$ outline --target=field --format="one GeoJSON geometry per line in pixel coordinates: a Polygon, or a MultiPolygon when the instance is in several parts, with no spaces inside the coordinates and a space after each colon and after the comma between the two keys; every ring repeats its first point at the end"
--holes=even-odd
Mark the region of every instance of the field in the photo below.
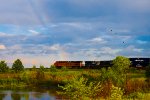
{"type": "MultiPolygon", "coordinates": [[[[63,88],[66,88],[67,84],[74,85],[72,86],[77,87],[76,89],[80,88],[79,92],[83,92],[83,94],[86,94],[84,90],[87,89],[87,91],[91,91],[91,97],[89,98],[106,98],[104,99],[111,97],[111,88],[113,91],[113,87],[110,87],[114,84],[116,84],[115,87],[119,85],[116,85],[118,84],[114,82],[114,83],[109,80],[103,82],[102,77],[102,70],[90,69],[69,69],[65,68],[59,69],[51,68],[53,69],[48,68],[50,69],[26,69],[23,71],[19,73],[10,72],[4,73],[0,73],[0,88],[5,89],[14,89],[33,88],[39,88],[54,89],[52,90],[57,91],[58,94],[63,95],[62,92],[64,92],[65,89],[63,88]],[[100,85],[96,85],[99,83],[100,81],[100,85]],[[95,88],[95,90],[92,89],[95,88]],[[96,94],[96,95],[92,95],[94,94],[96,94]],[[73,84],[71,83],[74,82],[73,84]],[[83,91],[82,89],[83,87],[83,91]]],[[[145,70],[139,70],[133,69],[131,68],[128,72],[126,77],[126,81],[127,80],[125,84],[120,84],[121,90],[118,90],[120,88],[118,87],[117,90],[118,91],[123,91],[122,97],[125,99],[131,99],[131,100],[136,98],[139,99],[148,100],[150,97],[149,90],[150,86],[148,82],[146,82],[145,70]]],[[[72,94],[75,92],[71,90],[69,92],[72,94]]],[[[77,95],[82,95],[80,94],[79,94],[77,95]]],[[[65,97],[66,93],[64,96],[65,97]]]]}

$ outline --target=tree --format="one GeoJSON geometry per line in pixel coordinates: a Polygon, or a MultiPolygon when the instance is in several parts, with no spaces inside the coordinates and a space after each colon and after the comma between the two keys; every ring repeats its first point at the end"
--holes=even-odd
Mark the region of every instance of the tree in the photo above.
{"type": "Polygon", "coordinates": [[[36,71],[36,66],[34,65],[33,64],[32,71],[36,71]]]}
{"type": "Polygon", "coordinates": [[[43,65],[40,65],[40,69],[41,71],[45,71],[45,69],[43,65]]]}
{"type": "Polygon", "coordinates": [[[104,90],[106,95],[111,96],[111,90],[113,89],[113,85],[116,87],[121,87],[122,89],[125,84],[127,80],[127,69],[128,69],[130,65],[130,60],[128,58],[121,56],[116,57],[113,61],[112,60],[113,66],[108,68],[109,69],[103,68],[101,70],[101,76],[100,78],[102,82],[106,87],[104,87],[104,89],[102,90],[104,90]]]}
{"type": "Polygon", "coordinates": [[[127,69],[129,69],[130,64],[130,60],[128,58],[121,56],[117,56],[113,61],[113,68],[117,71],[121,73],[126,73],[127,69]]]}
{"type": "Polygon", "coordinates": [[[129,68],[130,64],[130,60],[127,58],[122,56],[118,56],[113,60],[113,64],[112,69],[113,70],[115,74],[116,84],[123,84],[127,79],[127,71],[129,68]]]}
{"type": "Polygon", "coordinates": [[[0,61],[0,72],[4,72],[4,73],[8,71],[9,69],[9,67],[8,67],[6,62],[4,61],[0,61]]]}
{"type": "Polygon", "coordinates": [[[19,72],[24,70],[24,67],[20,59],[18,59],[15,61],[14,62],[12,66],[12,70],[16,71],[14,72],[19,72]]]}

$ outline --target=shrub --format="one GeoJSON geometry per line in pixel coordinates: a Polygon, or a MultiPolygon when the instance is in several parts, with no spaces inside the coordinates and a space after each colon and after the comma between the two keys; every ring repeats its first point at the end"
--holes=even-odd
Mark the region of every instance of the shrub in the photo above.
{"type": "Polygon", "coordinates": [[[135,92],[130,94],[127,96],[127,99],[131,99],[136,100],[136,99],[141,100],[143,100],[145,95],[144,94],[144,93],[139,92],[135,92]]]}
{"type": "Polygon", "coordinates": [[[71,98],[69,99],[83,99],[81,100],[85,99],[96,98],[100,93],[102,89],[101,84],[99,83],[90,82],[88,85],[87,81],[88,80],[82,77],[80,78],[75,78],[71,81],[70,81],[64,86],[57,86],[59,87],[64,90],[62,91],[64,92],[59,92],[57,93],[63,95],[67,95],[67,96],[71,98]]]}
{"type": "Polygon", "coordinates": [[[61,69],[63,71],[67,71],[67,69],[64,65],[61,69]]]}
{"type": "Polygon", "coordinates": [[[21,74],[20,75],[21,80],[26,83],[29,83],[30,81],[30,79],[29,72],[26,71],[21,74]]]}
{"type": "Polygon", "coordinates": [[[149,87],[147,83],[143,80],[133,79],[135,80],[128,80],[126,84],[124,90],[125,88],[125,93],[126,95],[136,92],[145,92],[149,91],[149,87]]]}
{"type": "Polygon", "coordinates": [[[45,69],[43,65],[40,65],[40,71],[45,71],[45,69]]]}
{"type": "Polygon", "coordinates": [[[145,75],[147,79],[148,82],[150,82],[150,65],[146,67],[146,70],[145,75]]]}
{"type": "Polygon", "coordinates": [[[57,70],[57,68],[53,65],[51,65],[50,70],[52,72],[56,72],[57,70]]]}
{"type": "Polygon", "coordinates": [[[36,74],[36,78],[38,82],[43,81],[45,79],[44,74],[44,72],[40,70],[38,70],[36,74]]]}
{"type": "Polygon", "coordinates": [[[36,71],[36,66],[34,65],[33,64],[32,71],[36,71]]]}
{"type": "Polygon", "coordinates": [[[123,90],[120,89],[122,88],[116,87],[113,85],[112,86],[111,93],[110,100],[122,100],[123,96],[123,90]]]}
{"type": "Polygon", "coordinates": [[[136,68],[132,67],[130,67],[129,70],[130,73],[137,73],[138,71],[136,68]]]}

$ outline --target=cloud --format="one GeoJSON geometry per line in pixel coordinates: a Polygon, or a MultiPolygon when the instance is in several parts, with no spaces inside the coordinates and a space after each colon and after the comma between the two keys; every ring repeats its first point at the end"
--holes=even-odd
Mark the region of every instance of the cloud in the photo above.
{"type": "Polygon", "coordinates": [[[19,45],[14,45],[7,48],[10,50],[22,50],[23,48],[19,45]]]}
{"type": "Polygon", "coordinates": [[[43,3],[46,3],[42,0],[42,1],[40,0],[35,2],[35,0],[14,0],[10,2],[9,0],[4,0],[6,1],[1,1],[0,7],[1,11],[0,9],[1,16],[0,17],[0,22],[4,24],[8,24],[25,25],[33,25],[37,24],[44,25],[46,21],[47,22],[48,22],[50,18],[47,18],[45,11],[44,9],[43,11],[43,3]]]}
{"type": "Polygon", "coordinates": [[[102,44],[108,42],[104,40],[104,39],[100,37],[97,37],[93,38],[87,41],[94,43],[97,43],[102,44]]]}
{"type": "Polygon", "coordinates": [[[104,60],[111,59],[118,55],[131,56],[142,56],[144,57],[150,55],[149,50],[149,46],[146,45],[150,42],[149,28],[150,16],[149,12],[150,12],[149,0],[110,0],[59,0],[16,0],[10,1],[6,0],[1,2],[0,7],[0,14],[1,12],[0,21],[0,38],[1,48],[3,48],[0,53],[0,56],[8,60],[10,59],[13,60],[17,58],[22,58],[26,64],[42,64],[44,63],[49,64],[49,62],[59,60],[91,60],[95,59],[104,60]]]}
{"type": "Polygon", "coordinates": [[[0,37],[9,37],[13,36],[13,34],[3,33],[5,32],[0,32],[0,37]]]}
{"type": "Polygon", "coordinates": [[[124,50],[136,52],[142,52],[144,50],[140,48],[136,48],[135,46],[131,45],[129,46],[124,50]]]}
{"type": "Polygon", "coordinates": [[[40,34],[40,33],[34,30],[28,30],[31,34],[36,35],[40,34]]]}
{"type": "Polygon", "coordinates": [[[119,49],[113,49],[109,47],[103,47],[100,49],[102,54],[117,55],[117,53],[118,53],[123,50],[119,49]]]}
{"type": "Polygon", "coordinates": [[[0,44],[2,45],[0,45],[0,50],[5,50],[6,49],[5,45],[0,44]]]}
{"type": "Polygon", "coordinates": [[[82,6],[83,10],[85,8],[90,8],[96,6],[94,7],[100,6],[101,8],[104,4],[104,6],[108,6],[113,7],[113,6],[120,7],[117,9],[130,10],[128,9],[135,11],[135,10],[138,11],[145,11],[149,10],[150,6],[149,8],[150,1],[148,0],[131,0],[133,1],[129,0],[124,0],[126,1],[122,0],[110,0],[112,1],[108,0],[93,0],[95,1],[91,0],[86,0],[86,2],[83,0],[73,0],[68,2],[70,2],[70,3],[75,5],[81,8],[82,6]]]}
{"type": "Polygon", "coordinates": [[[56,51],[61,49],[60,45],[59,44],[55,44],[51,46],[50,49],[51,50],[52,50],[56,51]]]}
{"type": "Polygon", "coordinates": [[[148,0],[131,0],[133,1],[129,0],[125,0],[127,1],[121,1],[119,2],[120,6],[122,6],[122,7],[120,7],[121,9],[123,7],[125,10],[125,7],[127,11],[128,10],[139,12],[145,12],[150,11],[149,8],[150,10],[149,4],[150,6],[150,1],[148,0]],[[123,5],[123,4],[124,4],[125,5],[123,5]]]}

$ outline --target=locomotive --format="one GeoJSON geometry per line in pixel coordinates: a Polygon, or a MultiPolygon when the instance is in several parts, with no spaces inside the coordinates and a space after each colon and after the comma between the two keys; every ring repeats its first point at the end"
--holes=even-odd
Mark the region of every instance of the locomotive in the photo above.
{"type": "Polygon", "coordinates": [[[55,67],[58,68],[66,67],[69,68],[80,68],[84,66],[82,61],[56,61],[54,64],[55,67]]]}
{"type": "MultiPolygon", "coordinates": [[[[100,69],[104,67],[105,68],[111,67],[113,65],[112,60],[107,60],[109,61],[56,61],[54,64],[55,67],[57,68],[61,68],[63,67],[75,69],[76,68],[91,69],[100,69]]],[[[129,59],[131,63],[130,67],[132,67],[140,69],[144,69],[148,66],[150,65],[150,58],[129,58],[129,59]]]]}

